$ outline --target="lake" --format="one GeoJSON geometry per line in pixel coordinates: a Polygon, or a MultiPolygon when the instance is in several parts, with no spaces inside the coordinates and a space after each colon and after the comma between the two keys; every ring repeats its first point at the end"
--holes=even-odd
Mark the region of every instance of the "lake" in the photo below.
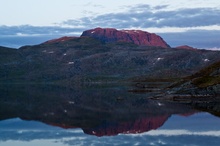
{"type": "Polygon", "coordinates": [[[41,145],[52,146],[70,146],[75,145],[80,146],[89,145],[93,146],[100,145],[129,145],[140,146],[144,145],[155,146],[208,146],[218,146],[220,142],[220,120],[217,113],[210,113],[206,111],[202,111],[186,104],[182,104],[165,101],[153,100],[148,98],[154,94],[153,92],[141,93],[143,94],[130,92],[131,87],[127,86],[122,86],[102,85],[82,87],[73,87],[69,88],[46,85],[0,85],[0,146],[37,146],[41,145]]]}

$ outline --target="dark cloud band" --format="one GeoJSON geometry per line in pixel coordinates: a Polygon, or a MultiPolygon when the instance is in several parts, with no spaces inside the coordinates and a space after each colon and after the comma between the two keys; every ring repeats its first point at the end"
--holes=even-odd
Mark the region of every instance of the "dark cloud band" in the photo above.
{"type": "Polygon", "coordinates": [[[73,26],[75,25],[88,26],[88,25],[93,27],[97,26],[106,27],[122,28],[137,27],[149,28],[152,27],[177,27],[181,28],[188,27],[198,27],[205,26],[220,25],[220,19],[218,18],[220,13],[220,9],[208,8],[189,8],[173,10],[170,10],[164,9],[168,6],[164,5],[155,7],[151,7],[148,5],[139,5],[130,9],[126,12],[118,13],[112,13],[90,17],[84,17],[79,20],[68,20],[62,23],[64,24],[73,26]]]}

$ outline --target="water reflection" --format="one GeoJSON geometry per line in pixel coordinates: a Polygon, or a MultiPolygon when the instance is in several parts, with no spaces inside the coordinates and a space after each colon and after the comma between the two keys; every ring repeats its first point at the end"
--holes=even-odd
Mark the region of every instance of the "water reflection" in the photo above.
{"type": "Polygon", "coordinates": [[[94,88],[65,88],[50,86],[38,86],[34,85],[22,86],[13,86],[1,86],[0,90],[1,94],[0,101],[0,120],[10,119],[19,117],[24,120],[32,120],[41,122],[66,129],[81,128],[85,134],[100,136],[110,136],[117,135],[121,133],[128,134],[134,134],[146,132],[158,128],[164,124],[171,115],[176,114],[186,116],[197,112],[188,106],[180,104],[151,100],[144,94],[135,94],[127,92],[128,88],[118,87],[114,87],[102,88],[98,87],[94,88]]]}
{"type": "MultiPolygon", "coordinates": [[[[196,103],[188,105],[166,102],[152,100],[148,98],[148,94],[135,94],[128,92],[129,88],[111,86],[106,88],[102,87],[76,88],[64,88],[45,85],[41,86],[34,85],[18,86],[5,85],[0,87],[0,146],[15,146],[19,145],[26,146],[36,146],[40,145],[55,146],[70,146],[75,145],[79,146],[90,145],[135,145],[140,146],[144,145],[155,146],[153,145],[161,146],[165,145],[174,146],[178,145],[182,146],[186,145],[205,146],[209,145],[218,146],[220,141],[220,119],[208,113],[201,113],[193,108],[205,109],[205,104],[196,103]]],[[[218,116],[218,102],[212,102],[211,106],[207,107],[218,116]]]]}

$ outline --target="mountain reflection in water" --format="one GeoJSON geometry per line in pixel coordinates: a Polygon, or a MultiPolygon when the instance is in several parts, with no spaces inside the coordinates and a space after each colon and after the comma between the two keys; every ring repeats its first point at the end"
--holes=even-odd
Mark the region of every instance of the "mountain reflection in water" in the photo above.
{"type": "Polygon", "coordinates": [[[65,129],[76,128],[80,128],[87,134],[99,136],[112,136],[120,133],[129,134],[134,134],[146,132],[158,128],[164,124],[171,115],[176,114],[184,116],[190,115],[197,112],[188,106],[180,104],[158,101],[148,99],[147,94],[136,94],[128,92],[128,88],[118,87],[110,87],[102,88],[98,87],[92,88],[93,87],[85,88],[64,88],[45,85],[44,86],[30,85],[23,86],[19,85],[17,86],[5,85],[0,87],[0,120],[12,119],[13,118],[20,118],[24,120],[30,120],[39,121],[51,125],[64,128],[65,129]]]}

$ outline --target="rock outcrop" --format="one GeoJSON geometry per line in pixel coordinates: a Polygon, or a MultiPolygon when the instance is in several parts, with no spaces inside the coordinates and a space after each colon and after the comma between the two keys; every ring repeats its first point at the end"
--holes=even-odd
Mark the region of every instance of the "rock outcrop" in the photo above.
{"type": "Polygon", "coordinates": [[[178,46],[174,48],[180,49],[193,50],[197,50],[197,48],[194,48],[190,46],[186,45],[181,45],[183,46],[178,46]]]}
{"type": "Polygon", "coordinates": [[[44,43],[45,44],[57,43],[62,42],[68,41],[72,39],[76,38],[78,37],[71,37],[66,36],[56,39],[49,40],[44,43]]]}
{"type": "Polygon", "coordinates": [[[96,29],[87,30],[82,33],[81,37],[92,37],[101,40],[101,41],[106,43],[117,42],[124,42],[133,43],[137,45],[150,46],[154,46],[166,48],[170,48],[170,46],[159,36],[153,33],[151,33],[139,30],[119,30],[111,28],[94,28],[96,29]]]}

